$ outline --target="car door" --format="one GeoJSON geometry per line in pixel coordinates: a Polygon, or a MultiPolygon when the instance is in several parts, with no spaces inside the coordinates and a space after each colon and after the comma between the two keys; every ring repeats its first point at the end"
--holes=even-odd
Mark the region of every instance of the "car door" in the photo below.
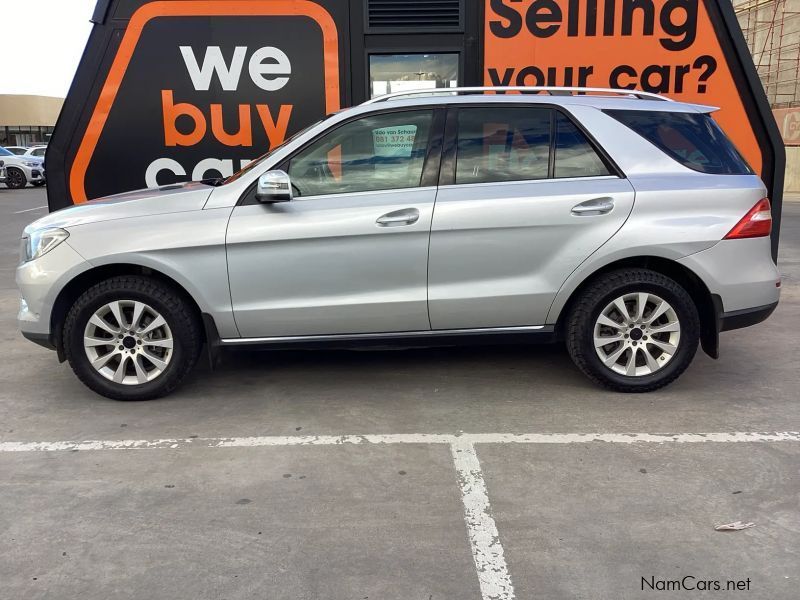
{"type": "Polygon", "coordinates": [[[447,136],[430,242],[429,267],[429,310],[432,329],[448,329],[535,326],[544,324],[549,308],[560,286],[572,271],[621,227],[633,207],[634,189],[567,114],[555,108],[541,105],[489,105],[452,108],[448,113],[447,136]]]}
{"type": "Polygon", "coordinates": [[[427,308],[427,267],[428,243],[435,195],[444,120],[443,110],[390,110],[358,117],[325,133],[300,150],[283,165],[291,180],[294,197],[288,203],[260,204],[252,191],[232,213],[227,233],[227,251],[233,312],[242,337],[302,336],[430,330],[427,308]]]}

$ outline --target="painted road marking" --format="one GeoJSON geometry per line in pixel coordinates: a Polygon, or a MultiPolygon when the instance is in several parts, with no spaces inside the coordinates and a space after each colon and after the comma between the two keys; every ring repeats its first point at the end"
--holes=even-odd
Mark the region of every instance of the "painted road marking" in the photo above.
{"type": "Polygon", "coordinates": [[[728,443],[800,441],[800,431],[779,432],[722,432],[700,433],[537,433],[515,434],[495,433],[473,434],[376,434],[354,435],[287,436],[219,437],[195,438],[173,438],[150,440],[100,440],[76,441],[0,442],[0,452],[27,452],[48,451],[173,449],[189,447],[219,448],[312,445],[365,444],[455,444],[461,442],[476,444],[498,444],[511,443],[534,444],[567,444],[600,442],[622,444],[655,443],[728,443]]]}
{"type": "Polygon", "coordinates": [[[779,432],[727,432],[659,434],[645,433],[539,433],[513,434],[495,433],[473,434],[393,434],[297,436],[275,436],[184,438],[145,440],[101,440],[79,441],[0,442],[0,452],[35,452],[170,449],[199,448],[239,448],[360,444],[446,444],[450,447],[462,500],[466,528],[480,587],[482,600],[512,600],[516,598],[477,454],[474,444],[573,444],[596,443],[629,444],[742,443],[765,442],[800,442],[800,431],[779,432]]]}
{"type": "Polygon", "coordinates": [[[14,212],[13,214],[20,214],[34,211],[48,208],[48,206],[39,206],[41,207],[37,207],[18,211],[14,212]]]}
{"type": "Polygon", "coordinates": [[[464,518],[483,600],[513,600],[515,595],[490,503],[481,467],[473,443],[462,438],[450,445],[462,498],[464,510],[464,518]]]}

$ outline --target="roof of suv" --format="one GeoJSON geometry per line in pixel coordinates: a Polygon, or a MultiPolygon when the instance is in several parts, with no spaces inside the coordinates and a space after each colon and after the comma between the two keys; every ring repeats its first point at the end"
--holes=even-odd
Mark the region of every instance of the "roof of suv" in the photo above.
{"type": "Polygon", "coordinates": [[[359,106],[383,107],[396,106],[420,106],[469,103],[541,103],[546,104],[591,106],[600,109],[647,110],[670,112],[700,112],[705,113],[715,111],[717,107],[673,101],[665,97],[636,90],[599,89],[585,88],[557,88],[515,87],[508,88],[488,87],[474,88],[439,88],[435,90],[412,90],[373,98],[359,106]],[[511,90],[511,93],[485,93],[511,90]]]}

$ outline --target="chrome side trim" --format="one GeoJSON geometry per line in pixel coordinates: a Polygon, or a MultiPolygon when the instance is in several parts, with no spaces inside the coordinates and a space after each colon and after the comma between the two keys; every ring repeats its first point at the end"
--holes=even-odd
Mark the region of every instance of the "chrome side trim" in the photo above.
{"type": "Polygon", "coordinates": [[[348,334],[264,337],[252,338],[225,338],[220,340],[221,345],[238,345],[301,342],[336,341],[345,341],[416,338],[432,338],[450,336],[492,334],[519,334],[541,332],[548,332],[553,328],[543,325],[525,326],[444,330],[431,330],[396,332],[378,333],[348,334]]]}

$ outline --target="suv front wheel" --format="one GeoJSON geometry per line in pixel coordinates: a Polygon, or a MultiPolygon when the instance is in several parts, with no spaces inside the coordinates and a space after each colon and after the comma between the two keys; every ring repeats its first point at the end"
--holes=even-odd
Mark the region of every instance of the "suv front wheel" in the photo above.
{"type": "Polygon", "coordinates": [[[71,367],[81,381],[98,394],[117,400],[149,400],[168,394],[176,388],[196,363],[201,349],[201,328],[193,311],[181,294],[158,280],[137,276],[119,276],[97,283],[80,296],[68,312],[63,329],[64,350],[71,367]]]}
{"type": "Polygon", "coordinates": [[[21,169],[13,167],[6,167],[6,186],[11,189],[23,189],[27,184],[27,179],[24,172],[21,169]]]}
{"type": "Polygon", "coordinates": [[[575,364],[592,380],[610,389],[621,392],[647,392],[666,386],[683,373],[695,355],[699,340],[699,318],[697,308],[687,291],[675,281],[657,272],[645,269],[631,269],[610,272],[601,276],[585,289],[573,307],[568,317],[566,335],[567,348],[575,364]]]}

